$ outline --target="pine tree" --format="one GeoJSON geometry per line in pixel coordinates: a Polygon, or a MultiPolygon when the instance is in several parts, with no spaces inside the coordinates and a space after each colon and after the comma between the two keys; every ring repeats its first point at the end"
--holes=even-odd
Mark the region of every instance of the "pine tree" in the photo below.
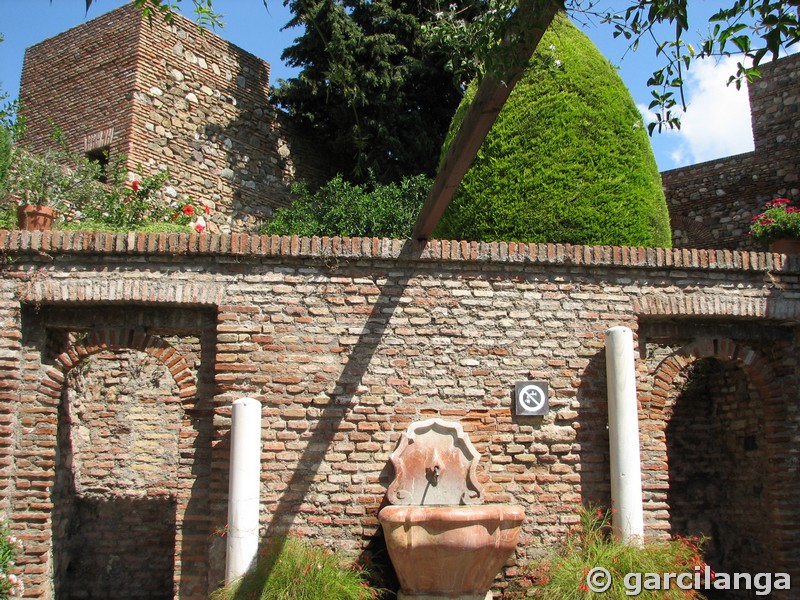
{"type": "Polygon", "coordinates": [[[453,76],[445,67],[448,57],[426,45],[422,33],[422,25],[435,19],[436,0],[291,0],[289,5],[295,15],[287,26],[304,26],[305,32],[281,56],[289,65],[303,68],[299,76],[283,83],[274,93],[278,103],[310,127],[319,140],[328,144],[330,153],[337,161],[336,167],[351,181],[365,181],[371,169],[380,182],[399,181],[404,175],[423,174],[432,175],[436,168],[442,141],[462,94],[453,76]]]}

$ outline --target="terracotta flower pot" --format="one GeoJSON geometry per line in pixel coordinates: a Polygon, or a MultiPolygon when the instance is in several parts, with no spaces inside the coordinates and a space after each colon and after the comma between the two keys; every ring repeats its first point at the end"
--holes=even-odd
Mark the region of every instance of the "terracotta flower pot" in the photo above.
{"type": "Polygon", "coordinates": [[[780,238],[770,242],[769,248],[770,252],[788,255],[796,254],[800,254],[800,239],[794,238],[780,238]]]}
{"type": "Polygon", "coordinates": [[[48,206],[28,204],[24,204],[17,207],[17,215],[18,225],[21,230],[34,231],[43,231],[51,229],[55,219],[56,213],[54,209],[48,206]]]}

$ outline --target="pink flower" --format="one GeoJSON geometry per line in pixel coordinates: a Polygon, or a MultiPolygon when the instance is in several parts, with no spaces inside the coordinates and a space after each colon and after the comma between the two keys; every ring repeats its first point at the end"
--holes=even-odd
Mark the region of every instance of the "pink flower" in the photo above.
{"type": "Polygon", "coordinates": [[[195,229],[198,233],[202,233],[204,231],[205,227],[202,225],[198,223],[196,224],[195,225],[195,229]]]}

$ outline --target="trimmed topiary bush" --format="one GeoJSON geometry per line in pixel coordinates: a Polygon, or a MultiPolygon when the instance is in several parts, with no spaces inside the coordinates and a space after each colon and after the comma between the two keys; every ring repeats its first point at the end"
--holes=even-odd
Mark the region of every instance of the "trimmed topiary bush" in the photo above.
{"type": "MultiPolygon", "coordinates": [[[[642,118],[621,78],[593,44],[563,15],[558,15],[546,33],[520,82],[515,87],[434,234],[436,238],[492,241],[551,242],[606,245],[671,246],[669,218],[659,173],[642,118]]],[[[452,122],[448,142],[456,132],[477,89],[473,83],[452,122]]]]}

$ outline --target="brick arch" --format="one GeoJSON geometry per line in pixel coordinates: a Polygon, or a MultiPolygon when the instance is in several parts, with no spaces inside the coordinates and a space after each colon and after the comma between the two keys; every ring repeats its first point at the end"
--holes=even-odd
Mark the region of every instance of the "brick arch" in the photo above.
{"type": "Polygon", "coordinates": [[[186,408],[195,403],[197,392],[196,381],[186,360],[172,345],[161,337],[133,330],[122,330],[107,329],[90,333],[85,337],[73,343],[55,359],[54,366],[46,371],[41,386],[42,392],[54,399],[58,399],[67,374],[71,369],[90,356],[105,350],[126,349],[141,351],[154,357],[167,367],[178,387],[182,406],[186,408]]]}
{"type": "Polygon", "coordinates": [[[749,376],[765,402],[765,406],[780,404],[774,400],[780,396],[780,389],[775,386],[776,379],[773,369],[763,355],[749,347],[726,338],[709,337],[696,340],[679,349],[663,360],[656,369],[653,375],[653,383],[652,400],[654,405],[663,408],[667,401],[675,378],[682,370],[695,361],[705,358],[712,358],[736,364],[749,376]]]}
{"type": "Polygon", "coordinates": [[[671,218],[671,227],[673,231],[678,230],[682,231],[686,235],[688,242],[688,247],[699,248],[707,248],[712,246],[716,240],[713,235],[712,229],[703,223],[694,220],[682,215],[673,215],[671,218]]]}
{"type": "MultiPolygon", "coordinates": [[[[675,351],[663,360],[652,373],[652,392],[642,398],[642,411],[640,415],[640,426],[646,433],[642,448],[646,458],[643,466],[643,477],[646,489],[651,486],[650,493],[663,492],[663,471],[668,468],[664,434],[669,418],[668,404],[674,396],[675,379],[681,371],[698,360],[710,358],[736,365],[744,372],[757,393],[762,406],[766,463],[764,467],[768,482],[767,497],[768,514],[764,515],[765,526],[769,526],[774,542],[770,550],[773,554],[770,559],[794,576],[797,570],[792,563],[792,553],[799,537],[792,525],[794,521],[794,483],[788,475],[792,470],[789,443],[785,433],[788,416],[784,385],[767,356],[745,344],[721,337],[704,337],[691,342],[675,351]]],[[[653,524],[657,529],[668,530],[669,526],[654,508],[653,524]]]]}
{"type": "MultiPolygon", "coordinates": [[[[181,458],[177,466],[177,479],[175,483],[176,521],[177,530],[173,550],[175,558],[173,577],[175,589],[185,589],[205,585],[205,573],[198,573],[198,567],[185,562],[185,556],[202,557],[208,552],[205,542],[211,516],[202,498],[194,498],[191,482],[196,480],[194,446],[200,441],[205,448],[211,444],[207,433],[200,430],[196,413],[198,400],[196,380],[186,360],[177,349],[161,337],[132,329],[103,329],[89,334],[71,344],[55,358],[53,365],[45,369],[39,388],[40,413],[48,417],[42,420],[48,423],[56,422],[68,373],[88,357],[108,350],[133,350],[145,353],[155,358],[168,369],[178,388],[178,395],[183,412],[180,418],[181,428],[177,442],[181,458]],[[192,501],[199,502],[203,508],[195,508],[203,517],[186,519],[192,501]],[[191,460],[184,460],[183,455],[190,456],[191,460]]],[[[52,491],[57,480],[54,468],[42,476],[52,491]]],[[[54,461],[58,450],[50,448],[47,453],[54,461]]],[[[52,543],[52,532],[47,530],[45,543],[52,543]]],[[[53,569],[52,557],[47,557],[47,569],[53,569]]],[[[50,428],[45,435],[55,435],[55,430],[50,428]]],[[[206,564],[200,559],[199,565],[206,564]]]]}

